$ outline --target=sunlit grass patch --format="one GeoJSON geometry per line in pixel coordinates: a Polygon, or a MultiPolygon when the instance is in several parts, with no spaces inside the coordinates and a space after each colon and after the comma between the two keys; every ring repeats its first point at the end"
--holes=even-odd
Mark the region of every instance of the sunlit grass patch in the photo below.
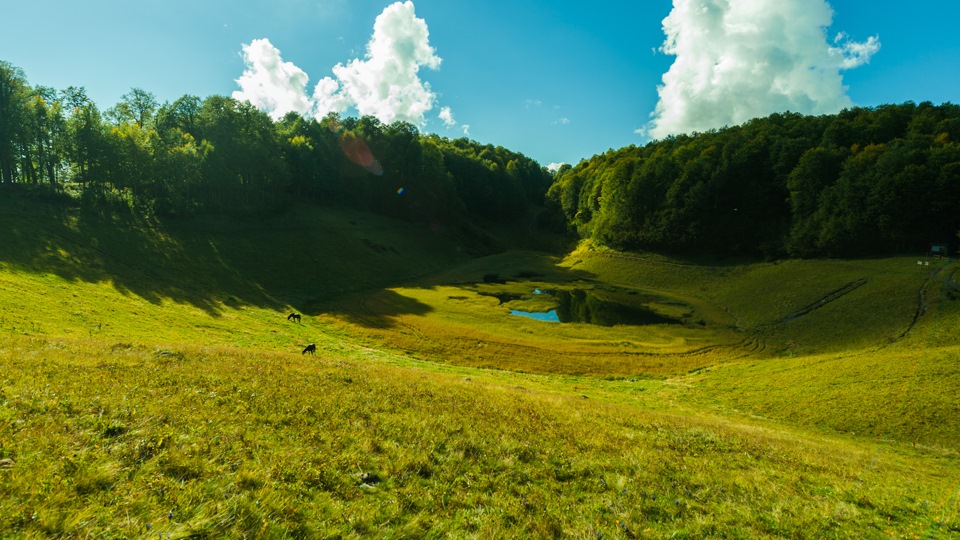
{"type": "Polygon", "coordinates": [[[462,365],[541,373],[573,373],[597,375],[629,375],[642,374],[661,375],[684,372],[696,365],[701,365],[716,347],[734,347],[744,339],[732,331],[693,325],[597,326],[583,323],[555,324],[511,316],[511,306],[524,304],[495,298],[492,287],[439,286],[430,288],[400,288],[349,299],[340,303],[337,311],[357,313],[349,318],[355,324],[354,331],[368,334],[383,343],[414,352],[425,358],[462,365]],[[394,309],[402,303],[419,309],[394,309]]]}
{"type": "MultiPolygon", "coordinates": [[[[915,257],[851,260],[793,260],[774,263],[739,264],[728,266],[694,266],[652,255],[621,253],[595,248],[585,242],[579,249],[566,257],[561,265],[589,273],[606,282],[642,286],[684,297],[704,315],[754,333],[766,344],[768,354],[805,354],[830,351],[856,350],[897,338],[908,329],[917,310],[921,290],[931,282],[930,271],[918,271],[915,257]]],[[[934,260],[934,270],[945,262],[934,260]]]]}
{"type": "Polygon", "coordinates": [[[584,398],[545,380],[553,391],[516,387],[477,371],[467,378],[337,354],[305,359],[299,355],[186,347],[175,360],[136,349],[91,347],[87,343],[6,337],[0,355],[4,368],[0,398],[2,450],[15,464],[3,473],[0,528],[16,536],[98,534],[125,537],[151,534],[235,536],[504,535],[508,536],[641,534],[699,536],[737,530],[748,536],[799,536],[816,529],[842,536],[890,521],[895,531],[906,531],[917,521],[957,526],[957,507],[945,503],[958,479],[954,466],[890,447],[881,453],[855,440],[827,439],[765,426],[729,422],[715,417],[653,413],[634,406],[584,398]],[[29,360],[31,351],[41,351],[43,360],[29,360]]]}

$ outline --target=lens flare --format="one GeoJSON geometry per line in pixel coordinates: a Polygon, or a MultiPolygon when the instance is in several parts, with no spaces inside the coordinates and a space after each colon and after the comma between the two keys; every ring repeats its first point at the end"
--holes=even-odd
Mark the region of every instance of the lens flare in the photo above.
{"type": "Polygon", "coordinates": [[[369,146],[361,139],[349,131],[345,131],[340,138],[340,147],[344,154],[349,160],[365,169],[372,174],[380,177],[383,173],[383,169],[381,165],[375,158],[369,146]]]}

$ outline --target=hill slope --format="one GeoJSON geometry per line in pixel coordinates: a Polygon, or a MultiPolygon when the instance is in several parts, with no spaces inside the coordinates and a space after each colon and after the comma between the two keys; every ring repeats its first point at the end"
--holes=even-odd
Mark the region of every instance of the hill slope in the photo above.
{"type": "Polygon", "coordinates": [[[908,260],[797,262],[707,268],[583,247],[564,258],[516,250],[478,259],[467,256],[469,244],[449,234],[360,214],[306,208],[273,221],[150,222],[94,218],[26,202],[0,201],[6,240],[0,251],[0,527],[3,537],[71,536],[134,537],[538,537],[947,537],[960,535],[960,470],[955,409],[958,312],[952,264],[926,274],[908,260]],[[534,310],[549,307],[550,298],[489,296],[524,292],[533,285],[597,290],[606,298],[634,298],[684,322],[640,327],[558,326],[508,315],[513,302],[534,310]],[[304,313],[301,325],[285,320],[290,309],[304,313]],[[317,343],[316,356],[300,354],[307,342],[317,343]],[[841,294],[835,293],[862,278],[867,282],[841,294]]]}

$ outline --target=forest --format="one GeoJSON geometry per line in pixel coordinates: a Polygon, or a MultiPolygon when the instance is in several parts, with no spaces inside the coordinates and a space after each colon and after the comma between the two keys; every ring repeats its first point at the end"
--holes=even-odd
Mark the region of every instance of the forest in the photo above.
{"type": "Polygon", "coordinates": [[[960,222],[960,106],[925,102],[847,109],[833,115],[810,116],[787,112],[752,120],[742,125],[611,150],[552,173],[532,159],[499,146],[420,133],[415,125],[400,122],[386,125],[372,117],[308,119],[292,113],[277,121],[248,103],[221,96],[186,96],[162,104],[148,91],[133,87],[116,105],[102,112],[78,86],[60,90],[29,84],[21,69],[0,61],[0,187],[73,197],[91,209],[137,206],[162,217],[203,213],[271,214],[298,200],[345,206],[433,226],[458,226],[477,221],[509,223],[536,212],[541,225],[567,230],[616,249],[763,257],[838,257],[926,251],[932,243],[949,243],[955,250],[960,222]]]}
{"type": "Polygon", "coordinates": [[[834,115],[809,116],[793,113],[775,114],[734,127],[655,141],[642,147],[629,146],[559,170],[548,197],[580,235],[619,249],[648,249],[674,252],[773,257],[839,257],[927,251],[932,243],[951,243],[955,249],[960,218],[960,110],[955,104],[910,103],[848,109],[834,115]]]}
{"type": "Polygon", "coordinates": [[[45,194],[71,196],[89,208],[101,209],[132,206],[162,216],[218,212],[261,215],[279,212],[293,201],[306,201],[347,206],[423,224],[456,226],[470,219],[510,221],[525,215],[526,208],[540,207],[554,175],[529,158],[506,149],[462,138],[454,140],[422,134],[410,123],[383,124],[373,117],[306,119],[294,113],[275,121],[248,103],[221,96],[200,97],[188,95],[162,105],[149,91],[133,87],[115,106],[103,111],[78,86],[60,90],[29,84],[21,69],[0,61],[0,186],[45,194]]]}

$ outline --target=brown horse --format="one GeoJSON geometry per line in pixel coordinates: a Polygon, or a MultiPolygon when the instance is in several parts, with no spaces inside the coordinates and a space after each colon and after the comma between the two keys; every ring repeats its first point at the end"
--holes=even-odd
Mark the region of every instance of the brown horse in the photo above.
{"type": "Polygon", "coordinates": [[[298,313],[293,312],[295,313],[290,313],[287,318],[288,321],[292,320],[293,321],[299,323],[301,322],[301,315],[298,313]]]}

